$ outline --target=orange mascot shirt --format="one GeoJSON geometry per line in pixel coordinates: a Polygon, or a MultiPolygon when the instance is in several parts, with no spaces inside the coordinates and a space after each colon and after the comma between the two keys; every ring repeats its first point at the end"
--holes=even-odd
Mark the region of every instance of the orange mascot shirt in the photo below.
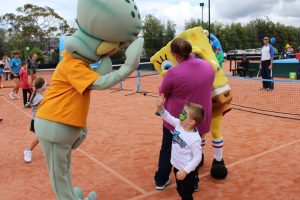
{"type": "Polygon", "coordinates": [[[36,114],[36,117],[43,119],[74,126],[79,127],[86,127],[86,121],[89,107],[90,99],[90,89],[87,89],[92,83],[100,77],[100,75],[93,71],[91,69],[88,63],[79,59],[64,51],[62,53],[63,59],[58,65],[53,75],[50,86],[46,92],[43,100],[40,105],[36,114]]]}

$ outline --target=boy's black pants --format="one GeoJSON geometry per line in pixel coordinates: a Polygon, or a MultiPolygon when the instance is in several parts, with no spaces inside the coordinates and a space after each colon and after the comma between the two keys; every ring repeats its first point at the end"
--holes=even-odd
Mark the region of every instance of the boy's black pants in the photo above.
{"type": "Polygon", "coordinates": [[[30,99],[32,92],[28,89],[22,89],[23,97],[23,101],[24,107],[26,104],[30,99]],[[27,93],[29,93],[29,98],[27,94],[27,93]]]}
{"type": "MultiPolygon", "coordinates": [[[[178,192],[182,199],[183,200],[193,200],[194,187],[195,175],[195,171],[190,172],[192,173],[187,174],[184,180],[177,180],[177,177],[176,180],[177,188],[177,192],[178,192]]],[[[176,174],[179,170],[174,167],[174,172],[176,178],[176,174]]]]}

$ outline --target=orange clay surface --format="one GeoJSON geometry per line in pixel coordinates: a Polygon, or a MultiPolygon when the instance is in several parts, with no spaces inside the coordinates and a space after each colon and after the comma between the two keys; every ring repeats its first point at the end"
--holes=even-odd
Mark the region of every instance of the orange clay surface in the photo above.
{"type": "MultiPolygon", "coordinates": [[[[111,90],[92,92],[88,124],[89,134],[87,139],[77,150],[73,151],[72,164],[72,173],[74,186],[78,186],[83,188],[85,196],[92,190],[96,191],[100,200],[179,200],[173,173],[171,185],[162,191],[156,191],[153,177],[156,170],[162,135],[162,120],[154,114],[155,108],[155,96],[161,80],[159,75],[141,77],[141,90],[148,92],[146,96],[136,93],[132,95],[127,95],[136,91],[136,78],[127,79],[123,84],[124,90],[119,92],[111,90]]],[[[199,192],[194,193],[194,200],[212,200],[216,199],[229,200],[243,200],[284,199],[293,200],[300,199],[299,193],[300,177],[300,138],[299,121],[255,114],[234,109],[225,116],[222,125],[222,132],[225,140],[224,157],[229,173],[225,180],[218,181],[211,178],[209,174],[212,158],[211,138],[208,134],[205,150],[205,161],[204,166],[200,171],[200,179],[199,192]]],[[[29,130],[31,111],[22,107],[22,100],[10,100],[8,94],[12,88],[5,88],[0,90],[0,118],[4,119],[0,124],[0,144],[1,148],[0,161],[0,200],[28,200],[37,199],[54,200],[55,198],[50,185],[50,181],[43,156],[39,145],[34,149],[32,163],[28,164],[23,161],[23,152],[30,144],[35,137],[29,130]]],[[[51,73],[44,73],[40,72],[39,76],[43,76],[50,82],[51,73]]],[[[4,86],[12,86],[12,81],[3,81],[4,86]]]]}

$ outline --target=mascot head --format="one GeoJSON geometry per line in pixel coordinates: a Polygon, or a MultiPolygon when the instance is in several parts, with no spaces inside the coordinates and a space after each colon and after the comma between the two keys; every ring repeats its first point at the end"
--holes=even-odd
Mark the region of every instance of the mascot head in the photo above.
{"type": "Polygon", "coordinates": [[[134,0],[78,0],[77,13],[77,18],[78,30],[71,36],[66,38],[65,45],[66,50],[73,55],[90,63],[93,63],[100,60],[105,55],[111,55],[119,49],[121,45],[131,42],[136,39],[141,30],[142,26],[141,17],[137,6],[134,0]]]}
{"type": "MultiPolygon", "coordinates": [[[[215,73],[214,89],[224,85],[227,83],[227,79],[224,75],[222,70],[221,70],[210,43],[207,36],[203,31],[202,27],[196,27],[191,29],[187,29],[174,38],[182,38],[190,42],[192,46],[192,53],[197,57],[201,59],[206,60],[212,65],[214,69],[216,74],[215,73]]],[[[176,65],[176,61],[171,53],[170,45],[172,41],[170,41],[167,45],[150,58],[150,60],[154,66],[156,71],[159,72],[163,77],[167,70],[176,65]]]]}

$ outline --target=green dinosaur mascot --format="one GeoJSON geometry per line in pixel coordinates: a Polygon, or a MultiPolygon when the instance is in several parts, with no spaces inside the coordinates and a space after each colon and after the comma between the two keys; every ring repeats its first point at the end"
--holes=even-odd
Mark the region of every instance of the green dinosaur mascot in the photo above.
{"type": "MultiPolygon", "coordinates": [[[[36,115],[35,124],[36,132],[40,142],[46,161],[51,181],[52,188],[58,200],[79,200],[83,199],[82,189],[78,188],[73,188],[70,169],[71,161],[71,152],[80,145],[87,135],[87,126],[86,121],[89,107],[90,95],[91,90],[103,90],[111,87],[127,77],[137,68],[140,61],[140,56],[144,42],[143,38],[137,38],[142,26],[140,14],[138,9],[134,1],[124,0],[78,0],[77,11],[77,21],[79,29],[73,35],[66,38],[65,43],[65,51],[62,53],[63,59],[58,65],[54,73],[49,87],[43,100],[40,105],[36,115]],[[112,64],[110,56],[118,50],[121,46],[126,44],[130,44],[125,53],[126,59],[124,64],[116,71],[112,71],[112,64]],[[101,64],[93,71],[89,64],[96,62],[101,60],[101,64]]],[[[95,192],[91,192],[86,199],[93,200],[97,198],[95,192]]]]}
{"type": "MultiPolygon", "coordinates": [[[[213,67],[215,72],[215,77],[213,85],[212,107],[212,116],[211,127],[212,143],[214,155],[214,159],[212,165],[211,172],[211,176],[217,179],[224,179],[227,175],[227,169],[224,162],[223,157],[223,138],[220,130],[221,126],[221,122],[223,117],[231,108],[229,104],[232,99],[232,92],[227,79],[220,67],[207,37],[201,27],[196,27],[191,29],[186,30],[179,34],[176,38],[182,38],[190,42],[192,46],[192,52],[195,56],[205,60],[209,61],[213,67]]],[[[155,68],[162,76],[166,73],[168,69],[176,65],[176,62],[170,50],[170,46],[171,42],[170,42],[154,55],[150,59],[153,64],[155,68]]],[[[205,144],[205,137],[206,133],[201,133],[202,141],[202,146],[206,145],[205,144]]],[[[202,160],[200,164],[203,164],[203,158],[202,160]]]]}

